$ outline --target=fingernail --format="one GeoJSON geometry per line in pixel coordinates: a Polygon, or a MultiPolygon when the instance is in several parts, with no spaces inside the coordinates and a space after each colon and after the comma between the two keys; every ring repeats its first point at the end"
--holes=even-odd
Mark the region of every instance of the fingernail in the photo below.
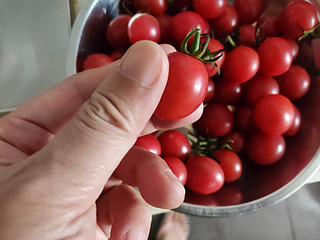
{"type": "Polygon", "coordinates": [[[125,75],[133,78],[140,83],[145,86],[150,86],[157,78],[161,70],[161,63],[162,65],[161,56],[161,48],[157,44],[150,41],[141,41],[134,44],[124,55],[122,60],[120,64],[120,71],[125,75]]]}
{"type": "Polygon", "coordinates": [[[126,233],[126,234],[124,238],[126,240],[144,240],[146,239],[146,235],[145,234],[140,228],[136,227],[135,227],[131,229],[126,233]]]}
{"type": "Polygon", "coordinates": [[[168,177],[171,181],[175,183],[184,190],[185,190],[183,185],[182,185],[180,181],[172,171],[168,168],[164,170],[164,175],[168,177]]]}

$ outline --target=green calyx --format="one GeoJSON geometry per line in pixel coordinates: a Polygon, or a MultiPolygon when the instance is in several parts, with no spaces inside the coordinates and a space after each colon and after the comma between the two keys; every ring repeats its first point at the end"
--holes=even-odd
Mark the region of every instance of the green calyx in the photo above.
{"type": "Polygon", "coordinates": [[[181,51],[199,60],[205,64],[208,63],[215,64],[215,60],[216,62],[222,55],[223,49],[214,52],[210,52],[208,48],[207,48],[210,41],[210,37],[209,34],[201,34],[201,29],[194,27],[196,28],[192,28],[186,36],[181,45],[181,51]],[[188,44],[189,40],[193,37],[193,40],[191,45],[189,49],[188,44]],[[204,42],[202,39],[205,38],[204,42]]]}
{"type": "Polygon", "coordinates": [[[304,34],[297,40],[300,41],[308,37],[309,38],[320,38],[320,25],[318,24],[317,26],[312,29],[308,31],[304,31],[304,34]]]}

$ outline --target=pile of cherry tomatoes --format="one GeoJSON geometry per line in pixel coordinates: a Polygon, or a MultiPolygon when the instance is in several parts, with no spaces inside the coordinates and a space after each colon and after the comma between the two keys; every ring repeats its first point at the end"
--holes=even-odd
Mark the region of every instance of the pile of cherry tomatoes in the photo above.
{"type": "Polygon", "coordinates": [[[266,5],[263,0],[236,0],[231,5],[225,0],[122,0],[120,4],[120,14],[111,20],[106,31],[106,42],[112,50],[108,53],[92,53],[83,62],[83,70],[104,65],[120,58],[129,46],[140,40],[149,40],[176,46],[177,52],[169,54],[169,76],[166,88],[155,113],[158,118],[164,120],[174,120],[186,117],[204,103],[203,116],[193,124],[188,135],[176,130],[168,130],[155,134],[151,134],[140,137],[135,145],[145,148],[162,157],[184,185],[192,191],[201,194],[210,194],[219,190],[225,182],[232,182],[238,180],[242,173],[241,155],[245,155],[258,164],[267,165],[275,163],[281,159],[286,150],[286,138],[295,135],[299,130],[302,119],[296,102],[306,94],[311,85],[310,75],[299,59],[299,43],[320,36],[318,13],[311,3],[301,0],[288,1],[279,12],[271,11],[274,7],[266,5]]]}

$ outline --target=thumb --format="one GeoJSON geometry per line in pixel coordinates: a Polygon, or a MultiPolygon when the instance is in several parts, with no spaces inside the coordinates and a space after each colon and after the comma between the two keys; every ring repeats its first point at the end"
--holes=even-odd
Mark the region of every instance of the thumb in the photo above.
{"type": "Polygon", "coordinates": [[[59,192],[64,198],[71,193],[73,199],[78,194],[85,194],[97,198],[107,180],[111,175],[121,160],[132,146],[152,115],[160,99],[168,78],[168,60],[166,54],[158,44],[150,41],[140,41],[133,45],[125,54],[113,72],[107,76],[103,83],[99,86],[75,117],[65,128],[61,130],[49,144],[36,154],[32,156],[34,165],[45,178],[53,181],[59,192]]]}

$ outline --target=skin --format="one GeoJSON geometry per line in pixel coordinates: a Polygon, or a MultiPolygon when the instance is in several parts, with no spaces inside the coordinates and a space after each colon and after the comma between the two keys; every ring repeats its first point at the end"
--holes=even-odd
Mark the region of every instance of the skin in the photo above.
{"type": "Polygon", "coordinates": [[[150,41],[142,41],[133,45],[120,60],[100,68],[88,70],[72,76],[46,92],[21,106],[15,111],[0,119],[0,219],[0,239],[22,239],[100,239],[147,239],[152,218],[148,204],[158,207],[171,209],[179,206],[183,202],[185,190],[162,159],[156,155],[137,147],[132,147],[138,136],[160,129],[179,127],[195,122],[202,114],[202,106],[189,116],[174,122],[163,122],[152,116],[164,90],[168,74],[168,60],[166,54],[175,50],[169,45],[160,46],[150,41]],[[133,187],[137,187],[141,194],[136,191],[133,187]]]}

